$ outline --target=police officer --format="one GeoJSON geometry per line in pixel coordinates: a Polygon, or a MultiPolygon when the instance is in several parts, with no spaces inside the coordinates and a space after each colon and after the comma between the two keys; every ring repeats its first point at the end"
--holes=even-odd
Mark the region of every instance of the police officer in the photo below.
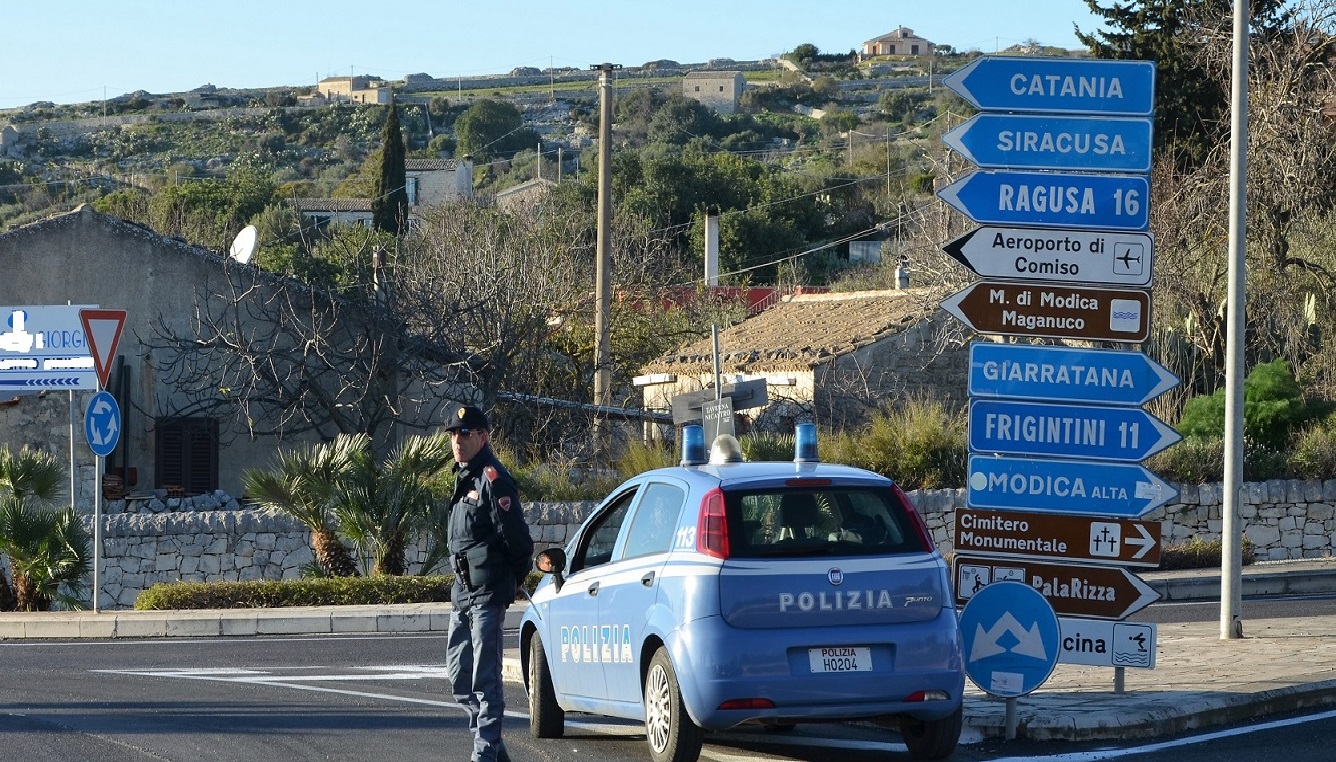
{"type": "Polygon", "coordinates": [[[522,512],[515,481],[490,449],[488,420],[480,409],[467,405],[454,408],[445,428],[450,433],[456,466],[456,481],[447,522],[448,544],[455,576],[452,592],[453,609],[447,633],[447,674],[455,698],[466,710],[474,737],[472,762],[509,762],[501,737],[504,704],[502,668],[504,614],[532,565],[533,543],[522,512]]]}

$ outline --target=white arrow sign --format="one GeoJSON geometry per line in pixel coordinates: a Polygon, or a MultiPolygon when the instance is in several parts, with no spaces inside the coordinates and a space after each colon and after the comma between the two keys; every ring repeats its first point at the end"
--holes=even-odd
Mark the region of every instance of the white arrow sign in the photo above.
{"type": "Polygon", "coordinates": [[[986,278],[997,278],[1131,286],[1149,286],[1152,280],[1154,237],[1148,233],[991,226],[982,226],[942,245],[943,251],[976,273],[986,278]]]}
{"type": "Polygon", "coordinates": [[[1124,539],[1124,544],[1140,548],[1132,555],[1133,559],[1141,559],[1152,549],[1156,546],[1157,542],[1146,529],[1144,526],[1138,523],[1132,524],[1141,537],[1133,537],[1129,536],[1124,539]]]}
{"type": "Polygon", "coordinates": [[[977,625],[976,633],[970,655],[972,661],[1003,653],[1010,652],[1041,659],[1048,659],[1038,623],[1026,630],[1008,610],[991,628],[985,630],[981,624],[977,625]],[[1010,636],[1008,640],[1016,640],[1015,644],[1010,646],[1002,646],[1001,641],[1004,636],[1010,636]]]}

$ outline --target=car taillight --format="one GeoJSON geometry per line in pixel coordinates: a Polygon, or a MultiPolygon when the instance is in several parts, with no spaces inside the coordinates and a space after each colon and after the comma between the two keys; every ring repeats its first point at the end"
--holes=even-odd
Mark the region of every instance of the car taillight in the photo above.
{"type": "Polygon", "coordinates": [[[721,559],[729,558],[729,544],[725,510],[724,494],[721,489],[716,488],[703,496],[698,517],[696,548],[701,553],[721,559]]]}
{"type": "Polygon", "coordinates": [[[922,518],[899,485],[895,484],[893,489],[902,502],[916,529],[925,551],[933,551],[936,546],[926,525],[922,518]]]}

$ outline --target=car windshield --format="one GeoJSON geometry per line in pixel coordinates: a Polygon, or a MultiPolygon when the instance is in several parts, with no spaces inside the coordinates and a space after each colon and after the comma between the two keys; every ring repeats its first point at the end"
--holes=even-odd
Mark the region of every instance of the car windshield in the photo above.
{"type": "Polygon", "coordinates": [[[781,488],[768,491],[740,491],[726,493],[726,506],[732,558],[755,558],[785,556],[864,555],[924,552],[907,511],[891,488],[842,487],[834,486],[818,489],[781,488]]]}

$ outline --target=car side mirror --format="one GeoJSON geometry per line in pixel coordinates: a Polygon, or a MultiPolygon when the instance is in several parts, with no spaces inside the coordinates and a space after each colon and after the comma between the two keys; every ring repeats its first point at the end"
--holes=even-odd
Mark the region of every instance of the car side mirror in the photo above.
{"type": "Polygon", "coordinates": [[[567,560],[565,552],[562,548],[550,548],[539,553],[536,558],[535,565],[540,572],[553,575],[554,583],[559,592],[564,583],[563,571],[565,571],[567,560]]]}

